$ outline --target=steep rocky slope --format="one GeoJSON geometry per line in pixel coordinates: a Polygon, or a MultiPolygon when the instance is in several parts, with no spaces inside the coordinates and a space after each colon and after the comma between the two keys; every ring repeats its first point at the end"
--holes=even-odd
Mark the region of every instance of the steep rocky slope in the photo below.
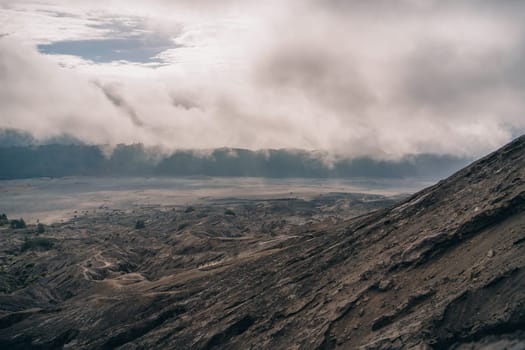
{"type": "Polygon", "coordinates": [[[212,210],[199,218],[202,208],[198,208],[191,218],[178,213],[174,221],[186,220],[186,227],[169,223],[175,213],[150,211],[147,231],[129,230],[134,215],[118,212],[110,219],[86,218],[54,228],[44,236],[56,243],[47,251],[16,251],[17,237],[4,241],[4,274],[1,280],[7,287],[16,276],[25,273],[18,261],[29,261],[30,276],[41,275],[0,296],[0,347],[14,349],[34,348],[99,349],[217,349],[525,349],[525,136],[433,186],[422,191],[394,206],[349,219],[324,215],[285,221],[294,214],[282,208],[273,212],[262,204],[242,214],[243,207],[235,207],[236,215],[221,216],[212,210]],[[22,271],[15,271],[9,266],[18,266],[22,271]]]}

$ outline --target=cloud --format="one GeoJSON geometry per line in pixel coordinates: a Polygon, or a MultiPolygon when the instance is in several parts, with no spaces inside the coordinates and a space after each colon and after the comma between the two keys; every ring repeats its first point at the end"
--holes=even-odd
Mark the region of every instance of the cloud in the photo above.
{"type": "Polygon", "coordinates": [[[27,130],[37,137],[46,138],[67,133],[89,142],[102,143],[112,142],[119,139],[123,141],[130,136],[133,125],[115,109],[98,89],[88,82],[62,69],[53,62],[38,54],[34,48],[20,43],[14,38],[8,36],[0,39],[0,80],[4,83],[0,84],[0,119],[1,127],[9,127],[27,130]],[[116,133],[104,125],[118,125],[120,132],[116,133]]]}
{"type": "Polygon", "coordinates": [[[178,108],[182,108],[188,110],[195,108],[199,109],[203,108],[196,102],[196,98],[186,94],[182,93],[179,92],[179,93],[171,95],[172,103],[174,107],[178,108]]]}
{"type": "Polygon", "coordinates": [[[524,79],[521,72],[525,59],[525,27],[519,15],[525,8],[519,1],[386,1],[297,0],[264,2],[227,0],[127,2],[123,10],[120,1],[93,4],[87,1],[15,2],[3,0],[10,5],[0,10],[0,19],[10,18],[0,28],[1,33],[13,33],[0,39],[0,73],[8,84],[0,89],[0,127],[18,127],[38,135],[68,132],[81,139],[97,143],[142,142],[168,149],[191,148],[235,147],[256,149],[281,147],[315,149],[335,155],[396,159],[410,154],[433,153],[477,157],[525,131],[524,79]],[[174,45],[142,45],[141,38],[159,38],[174,45]],[[113,51],[114,42],[125,43],[125,54],[113,51]],[[37,43],[48,49],[46,55],[36,52],[37,43]],[[104,54],[104,59],[93,59],[97,52],[104,54]]]}
{"type": "Polygon", "coordinates": [[[140,127],[144,126],[144,124],[137,114],[133,107],[125,101],[122,97],[117,91],[116,86],[112,85],[103,85],[97,82],[93,83],[99,87],[107,98],[112,104],[118,108],[122,109],[136,127],[140,127]]]}

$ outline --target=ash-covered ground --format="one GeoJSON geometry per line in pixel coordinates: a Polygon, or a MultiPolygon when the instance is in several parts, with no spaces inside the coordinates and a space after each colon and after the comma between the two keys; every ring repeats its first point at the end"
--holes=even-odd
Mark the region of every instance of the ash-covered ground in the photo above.
{"type": "Polygon", "coordinates": [[[267,197],[219,196],[187,204],[138,206],[122,209],[100,206],[96,210],[79,211],[68,221],[40,226],[0,229],[0,348],[13,349],[384,349],[506,349],[521,350],[525,348],[525,136],[434,185],[404,199],[371,194],[339,193],[334,191],[298,196],[293,190],[267,197]]]}

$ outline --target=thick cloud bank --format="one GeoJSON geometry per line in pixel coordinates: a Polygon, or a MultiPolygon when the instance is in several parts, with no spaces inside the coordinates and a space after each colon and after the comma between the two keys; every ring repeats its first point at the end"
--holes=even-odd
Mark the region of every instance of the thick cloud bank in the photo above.
{"type": "Polygon", "coordinates": [[[0,5],[0,91],[0,127],[27,130],[39,139],[68,134],[82,141],[100,144],[137,143],[169,149],[233,147],[254,149],[273,148],[314,149],[351,157],[369,156],[378,159],[395,159],[412,154],[433,153],[460,156],[478,156],[525,132],[524,78],[521,70],[525,63],[525,24],[520,17],[525,10],[525,2],[488,0],[470,1],[372,1],[306,0],[256,2],[246,1],[126,1],[110,1],[103,5],[91,5],[87,0],[38,2],[1,0],[0,5]],[[142,57],[137,62],[120,60],[108,61],[106,57],[142,57]],[[111,51],[112,42],[127,43],[117,48],[136,52],[111,51]],[[54,47],[53,55],[39,52],[37,47],[54,47]],[[103,48],[101,59],[97,60],[97,47],[103,48]],[[155,54],[149,61],[143,52],[155,54]]]}

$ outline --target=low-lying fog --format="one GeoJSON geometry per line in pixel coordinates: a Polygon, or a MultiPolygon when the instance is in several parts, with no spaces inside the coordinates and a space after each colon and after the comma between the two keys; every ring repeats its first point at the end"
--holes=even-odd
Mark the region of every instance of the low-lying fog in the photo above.
{"type": "Polygon", "coordinates": [[[258,199],[288,197],[310,198],[317,195],[334,192],[343,193],[347,192],[376,194],[391,196],[411,193],[432,184],[429,180],[413,179],[286,179],[214,177],[182,178],[152,178],[76,177],[64,178],[40,178],[0,181],[0,213],[5,213],[11,218],[22,218],[29,223],[34,223],[38,220],[45,223],[50,223],[68,219],[77,215],[115,209],[130,209],[146,206],[172,206],[204,203],[226,198],[258,199]]]}

